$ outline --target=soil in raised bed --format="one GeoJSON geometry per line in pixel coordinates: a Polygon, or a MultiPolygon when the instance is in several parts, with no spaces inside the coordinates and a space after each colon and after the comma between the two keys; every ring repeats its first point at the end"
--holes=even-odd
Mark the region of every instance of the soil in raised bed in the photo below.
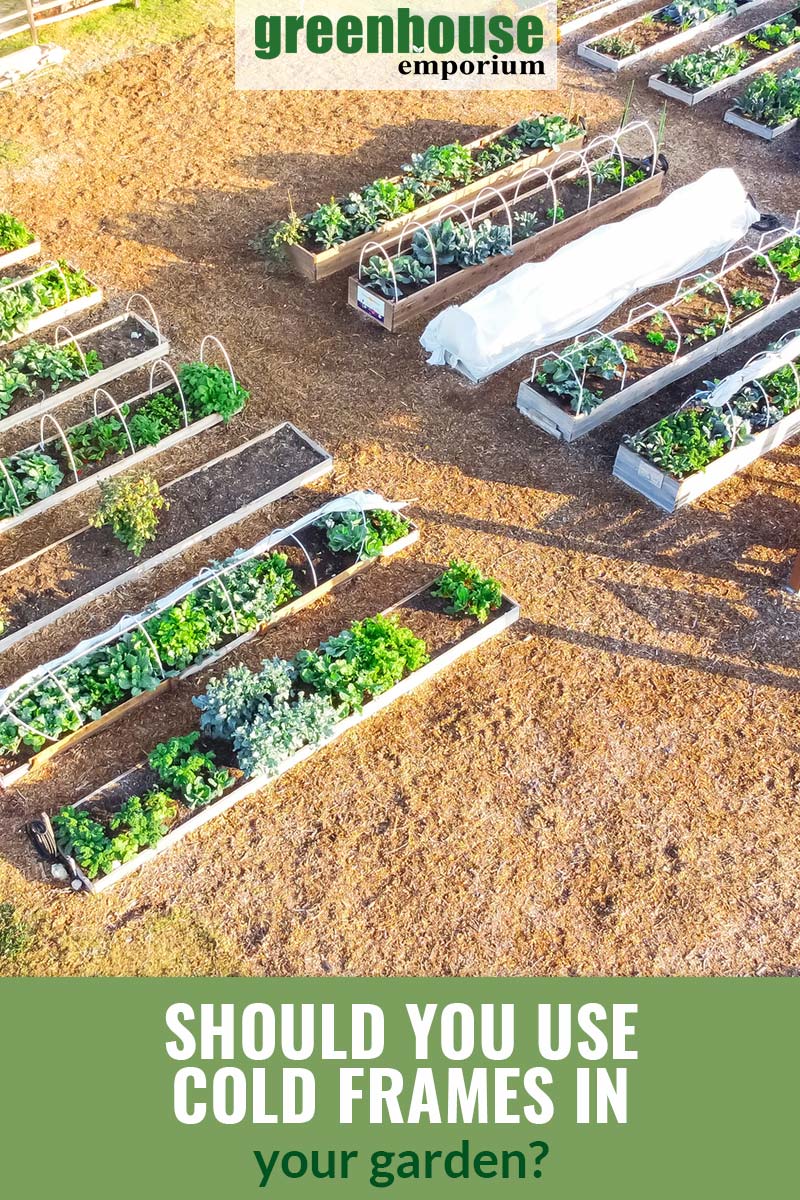
{"type": "Polygon", "coordinates": [[[6,614],[5,634],[10,634],[72,602],[217,521],[321,462],[323,458],[296,432],[286,424],[271,437],[244,448],[237,454],[165,486],[163,492],[171,507],[162,511],[158,534],[138,560],[105,529],[85,528],[69,538],[46,548],[30,560],[0,573],[0,612],[6,614]]]}
{"type": "MultiPolygon", "coordinates": [[[[756,49],[747,39],[747,32],[734,41],[727,43],[730,47],[740,50],[746,50],[749,56],[747,62],[736,72],[723,78],[733,83],[737,77],[744,69],[760,63],[789,48],[781,46],[772,46],[766,49],[756,49]]],[[[758,35],[766,26],[774,23],[781,16],[791,16],[796,22],[800,22],[800,7],[780,14],[755,29],[749,31],[749,35],[758,35]]],[[[690,94],[694,94],[714,85],[707,84],[692,87],[677,82],[672,85],[690,94]]],[[[659,80],[667,80],[663,70],[658,75],[659,80]]],[[[800,41],[793,43],[795,49],[800,49],[800,41]]],[[[675,62],[680,60],[676,57],[675,62]]]]}
{"type": "MultiPolygon", "coordinates": [[[[708,324],[714,316],[725,316],[726,310],[719,293],[705,295],[697,290],[676,304],[668,305],[668,310],[681,335],[681,344],[676,360],[691,353],[705,343],[695,332],[696,328],[708,324]]],[[[623,345],[635,350],[636,360],[627,362],[626,388],[673,362],[673,354],[664,349],[653,346],[647,339],[646,334],[655,328],[648,317],[633,325],[616,339],[623,345]]],[[[755,259],[749,259],[746,263],[730,271],[725,278],[725,287],[728,297],[741,288],[754,289],[762,295],[765,304],[758,309],[748,310],[732,307],[731,329],[765,309],[774,286],[774,276],[765,268],[759,267],[755,259]]],[[[619,394],[620,370],[615,379],[607,380],[586,374],[585,387],[606,400],[619,394]]],[[[568,400],[549,391],[539,383],[540,390],[567,412],[573,412],[568,400]]],[[[776,300],[800,288],[781,276],[776,300]]],[[[669,339],[677,339],[670,323],[665,317],[658,329],[669,339]]]]}
{"type": "MultiPolygon", "coordinates": [[[[158,341],[155,332],[130,315],[125,321],[99,331],[88,338],[81,338],[78,344],[85,354],[92,349],[97,353],[104,368],[108,368],[126,360],[140,355],[156,346],[158,341]]],[[[13,415],[28,408],[34,409],[43,399],[49,399],[60,391],[65,391],[75,386],[76,381],[68,381],[55,388],[47,380],[38,380],[33,393],[17,393],[6,415],[13,415]]],[[[7,360],[14,352],[29,343],[21,342],[4,352],[0,361],[7,360]]],[[[41,341],[40,337],[33,336],[30,341],[41,341]]],[[[91,379],[86,381],[87,388],[91,387],[91,379]]]]}

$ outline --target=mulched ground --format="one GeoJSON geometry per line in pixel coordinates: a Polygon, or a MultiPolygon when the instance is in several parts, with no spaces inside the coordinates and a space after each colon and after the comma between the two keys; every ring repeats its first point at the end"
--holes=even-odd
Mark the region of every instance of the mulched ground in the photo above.
{"type": "MultiPolygon", "coordinates": [[[[109,286],[148,293],[177,346],[192,354],[206,331],[220,334],[255,399],[243,422],[196,439],[169,460],[170,477],[288,417],[336,454],[336,471],[307,497],[290,499],[214,544],[217,557],[257,537],[335,489],[372,485],[395,497],[414,497],[423,535],[416,550],[366,573],[241,654],[246,661],[307,646],[422,586],[452,554],[473,558],[522,603],[523,618],[511,632],[190,838],[104,898],[82,900],[45,886],[18,830],[25,817],[85,793],[131,765],[166,733],[191,728],[193,684],[142,710],[138,722],[94,737],[1,800],[0,891],[37,927],[34,948],[16,968],[30,973],[125,974],[699,974],[783,973],[796,969],[800,944],[797,715],[799,609],[780,588],[797,545],[800,450],[787,445],[674,518],[661,514],[611,479],[618,440],[677,406],[695,380],[686,380],[573,447],[557,445],[513,408],[520,365],[474,389],[452,373],[425,367],[416,325],[391,338],[349,310],[341,276],[315,286],[267,272],[248,239],[285,210],[287,189],[299,208],[395,169],[413,149],[502,126],[537,107],[586,111],[593,129],[614,127],[630,83],[575,66],[574,39],[561,50],[561,93],[241,95],[232,90],[232,39],[217,32],[71,80],[0,98],[3,135],[34,148],[33,159],[8,173],[1,202],[33,220],[43,240],[109,286]]],[[[763,144],[722,123],[729,93],[692,110],[670,104],[667,137],[671,187],[689,181],[713,163],[735,165],[763,208],[792,213],[797,205],[797,141],[763,144]]],[[[205,561],[206,552],[83,612],[68,628],[73,641],[101,627],[122,602],[138,606],[205,561]]],[[[74,528],[83,501],[9,535],[5,563],[74,528]]],[[[20,669],[64,644],[59,627],[19,658],[20,669]]],[[[638,82],[633,112],[656,117],[659,100],[638,82]]],[[[736,366],[765,343],[759,338],[714,365],[715,374],[736,366]]]]}

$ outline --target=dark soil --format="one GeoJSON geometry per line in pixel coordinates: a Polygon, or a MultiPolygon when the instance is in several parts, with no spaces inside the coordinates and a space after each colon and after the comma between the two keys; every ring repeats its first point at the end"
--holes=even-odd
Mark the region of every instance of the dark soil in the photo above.
{"type": "Polygon", "coordinates": [[[11,633],[77,599],[227,515],[243,507],[320,462],[320,456],[288,425],[283,425],[272,437],[245,448],[235,457],[212,464],[166,486],[163,491],[171,506],[161,514],[158,535],[138,560],[105,529],[86,528],[37,554],[34,558],[0,573],[0,611],[7,611],[6,633],[11,633]]]}
{"type": "MultiPolygon", "coordinates": [[[[128,314],[124,321],[86,336],[80,335],[79,345],[84,354],[94,350],[98,355],[103,369],[145,353],[157,344],[157,338],[154,332],[146,326],[134,314],[128,314]]],[[[29,408],[33,409],[43,397],[48,399],[62,391],[67,391],[75,386],[76,381],[68,381],[54,388],[48,380],[35,380],[32,394],[20,393],[15,397],[7,415],[12,415],[29,408]]],[[[14,343],[4,355],[6,359],[16,350],[22,348],[27,342],[14,343]]],[[[86,380],[86,390],[92,390],[92,377],[86,380]]],[[[30,341],[42,341],[41,337],[33,336],[30,341]]]]}

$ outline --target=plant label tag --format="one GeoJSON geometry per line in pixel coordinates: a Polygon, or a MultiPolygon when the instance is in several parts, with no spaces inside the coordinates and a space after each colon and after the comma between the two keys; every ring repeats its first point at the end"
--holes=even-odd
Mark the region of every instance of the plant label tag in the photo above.
{"type": "Polygon", "coordinates": [[[646,463],[640,463],[638,469],[638,475],[644,478],[650,483],[658,488],[662,487],[665,477],[663,473],[656,468],[646,463]]]}
{"type": "Polygon", "coordinates": [[[359,286],[357,290],[357,304],[358,308],[374,319],[382,324],[385,324],[385,302],[364,288],[359,286]]]}

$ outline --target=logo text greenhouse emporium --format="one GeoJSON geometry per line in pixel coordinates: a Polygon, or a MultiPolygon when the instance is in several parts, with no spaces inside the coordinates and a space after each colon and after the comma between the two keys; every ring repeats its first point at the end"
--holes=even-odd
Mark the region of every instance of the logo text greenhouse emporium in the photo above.
{"type": "Polygon", "coordinates": [[[366,0],[341,0],[342,8],[327,4],[323,11],[299,0],[237,0],[237,86],[244,89],[412,90],[435,87],[484,90],[508,88],[512,79],[539,90],[556,87],[555,6],[547,3],[534,7],[519,0],[502,0],[495,4],[462,2],[457,11],[443,12],[434,0],[421,0],[412,6],[395,7],[366,0]]]}

